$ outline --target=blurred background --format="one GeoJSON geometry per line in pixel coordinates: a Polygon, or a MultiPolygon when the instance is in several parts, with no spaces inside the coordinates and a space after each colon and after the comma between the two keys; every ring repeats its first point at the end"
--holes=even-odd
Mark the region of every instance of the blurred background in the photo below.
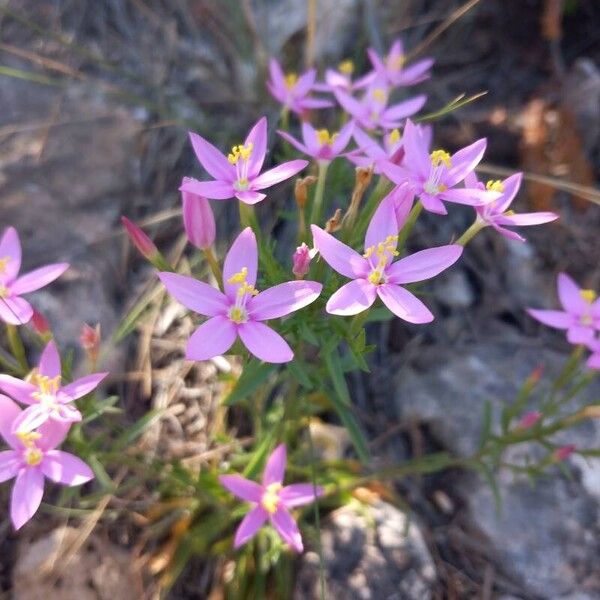
{"type": "MultiPolygon", "coordinates": [[[[60,281],[36,294],[35,306],[49,319],[61,343],[76,347],[82,323],[100,323],[108,340],[125,312],[146,289],[152,274],[132,252],[118,222],[123,214],[144,225],[160,247],[182,253],[178,187],[183,175],[200,177],[201,171],[186,137],[191,129],[227,149],[264,113],[273,129],[280,111],[265,89],[267,60],[274,55],[290,70],[337,65],[342,59],[353,59],[359,72],[368,68],[365,50],[370,46],[383,53],[399,35],[413,57],[435,57],[432,79],[417,87],[428,95],[427,111],[437,110],[461,94],[488,93],[434,124],[436,146],[454,149],[486,135],[489,145],[480,178],[502,178],[518,169],[527,175],[516,210],[554,210],[562,216],[556,224],[527,230],[528,244],[512,243],[486,230],[475,239],[458,267],[434,282],[429,303],[439,317],[432,326],[418,330],[396,320],[374,327],[370,335],[379,343],[370,377],[358,376],[352,381],[355,399],[376,450],[396,460],[438,448],[466,454],[478,443],[482,399],[510,398],[522,380],[541,364],[551,371],[569,352],[561,336],[540,328],[523,312],[526,306],[554,307],[556,272],[567,270],[583,287],[600,288],[600,4],[597,0],[399,0],[238,0],[2,0],[0,14],[0,224],[16,226],[22,237],[25,267],[65,260],[73,266],[60,281]]],[[[600,464],[575,460],[567,474],[558,472],[532,486],[527,482],[500,479],[505,509],[498,515],[489,486],[459,472],[401,483],[402,506],[380,516],[374,536],[355,513],[327,522],[324,544],[339,598],[558,598],[573,600],[600,598],[600,464]],[[418,524],[418,539],[401,538],[407,507],[418,524]],[[351,539],[352,552],[335,552],[351,539]]],[[[3,514],[0,529],[0,589],[6,598],[71,598],[128,598],[144,597],[147,581],[124,567],[135,562],[136,533],[100,528],[77,575],[67,575],[62,588],[37,580],[34,566],[47,558],[50,526],[33,528],[16,538],[3,514]]],[[[153,372],[173,364],[173,353],[187,333],[173,329],[158,307],[153,323],[106,353],[106,366],[116,373],[113,384],[131,418],[139,415],[166,385],[153,372]]],[[[215,410],[186,406],[176,425],[157,428],[153,445],[181,455],[210,447],[209,426],[215,410]]],[[[472,213],[457,209],[446,219],[429,215],[421,221],[411,243],[416,248],[443,243],[470,225],[472,213]]],[[[173,598],[203,598],[215,570],[192,562],[171,594],[173,598]]],[[[279,210],[292,204],[290,187],[279,186],[259,208],[260,220],[285,236],[279,210]]],[[[311,598],[316,571],[308,553],[299,568],[296,598],[311,598]]],[[[238,227],[235,206],[215,202],[221,239],[226,240],[238,227]]],[[[576,442],[600,447],[600,432],[591,424],[576,442]]],[[[215,373],[198,367],[194,385],[217,386],[215,373]]]]}

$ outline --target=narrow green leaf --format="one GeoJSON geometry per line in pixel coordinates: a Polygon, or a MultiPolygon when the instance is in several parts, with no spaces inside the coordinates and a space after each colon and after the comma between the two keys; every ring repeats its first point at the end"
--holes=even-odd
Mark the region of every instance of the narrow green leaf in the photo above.
{"type": "Polygon", "coordinates": [[[244,400],[262,386],[277,368],[277,364],[265,363],[255,360],[251,360],[244,368],[242,373],[237,382],[235,387],[223,402],[224,406],[232,406],[244,400]]]}
{"type": "Polygon", "coordinates": [[[287,363],[287,367],[290,372],[303,387],[308,390],[312,390],[314,386],[311,381],[307,371],[304,365],[300,362],[295,360],[287,363]]]}

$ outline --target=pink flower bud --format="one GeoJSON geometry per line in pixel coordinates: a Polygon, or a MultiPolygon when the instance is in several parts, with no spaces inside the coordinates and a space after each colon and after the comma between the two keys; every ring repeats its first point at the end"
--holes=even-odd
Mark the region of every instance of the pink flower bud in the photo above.
{"type": "Polygon", "coordinates": [[[523,415],[520,420],[517,426],[518,429],[528,429],[532,427],[541,419],[542,415],[539,411],[532,411],[523,415]]]}
{"type": "Polygon", "coordinates": [[[559,448],[554,451],[552,458],[554,462],[561,462],[565,460],[576,450],[576,446],[571,444],[572,445],[566,445],[559,448]]]}
{"type": "Polygon", "coordinates": [[[216,227],[214,215],[209,203],[205,197],[182,191],[183,209],[183,217],[185,230],[190,243],[202,250],[210,248],[214,243],[216,235],[216,227]]]}
{"type": "Polygon", "coordinates": [[[39,335],[43,337],[50,333],[50,328],[48,323],[45,317],[40,313],[34,309],[32,317],[30,322],[33,328],[39,335]]]}
{"type": "Polygon", "coordinates": [[[293,266],[292,271],[297,279],[301,279],[308,273],[311,259],[310,250],[306,243],[302,243],[302,245],[297,248],[293,255],[293,266]]]}
{"type": "Polygon", "coordinates": [[[101,328],[99,323],[94,328],[84,322],[80,336],[80,343],[87,355],[90,361],[95,364],[98,358],[101,340],[101,328]]]}
{"type": "Polygon", "coordinates": [[[131,241],[145,258],[151,261],[155,259],[159,254],[157,247],[155,245],[145,233],[136,225],[124,216],[122,216],[121,221],[125,228],[128,236],[131,241]]]}

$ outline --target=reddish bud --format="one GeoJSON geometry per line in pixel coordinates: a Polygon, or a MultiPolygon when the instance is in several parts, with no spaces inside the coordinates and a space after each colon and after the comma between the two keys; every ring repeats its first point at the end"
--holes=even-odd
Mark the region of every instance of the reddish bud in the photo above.
{"type": "Polygon", "coordinates": [[[80,344],[86,353],[90,361],[95,364],[98,358],[101,340],[101,327],[99,322],[94,328],[84,322],[80,336],[80,344]]]}
{"type": "Polygon", "coordinates": [[[539,411],[532,411],[523,415],[520,420],[517,426],[518,429],[528,429],[532,427],[541,419],[542,415],[539,411]]]}
{"type": "Polygon", "coordinates": [[[34,310],[31,320],[31,324],[33,328],[39,335],[43,337],[50,333],[50,328],[48,323],[44,316],[36,310],[34,310]]]}
{"type": "Polygon", "coordinates": [[[124,216],[122,216],[121,221],[125,228],[128,236],[135,246],[145,258],[151,261],[155,259],[159,254],[158,249],[149,237],[136,225],[124,216]]]}
{"type": "Polygon", "coordinates": [[[198,248],[204,250],[209,248],[213,245],[216,235],[216,226],[213,212],[207,198],[188,192],[182,191],[183,211],[183,218],[185,230],[189,241],[198,248]]]}
{"type": "Polygon", "coordinates": [[[293,266],[292,271],[297,279],[302,279],[309,271],[311,259],[310,250],[306,243],[302,243],[302,245],[297,248],[293,255],[293,266]]]}
{"type": "Polygon", "coordinates": [[[545,368],[543,364],[540,364],[533,370],[529,377],[529,381],[536,384],[539,382],[543,374],[545,368]]]}
{"type": "Polygon", "coordinates": [[[561,462],[565,460],[576,450],[576,446],[571,444],[572,445],[566,445],[556,449],[552,455],[553,462],[561,462]]]}

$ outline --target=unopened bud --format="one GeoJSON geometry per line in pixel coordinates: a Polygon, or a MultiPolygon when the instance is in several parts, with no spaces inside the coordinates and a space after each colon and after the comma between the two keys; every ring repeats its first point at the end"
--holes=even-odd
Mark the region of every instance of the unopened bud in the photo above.
{"type": "Polygon", "coordinates": [[[543,374],[544,370],[544,365],[540,364],[533,370],[528,379],[529,382],[533,384],[537,384],[540,380],[543,374]]]}
{"type": "Polygon", "coordinates": [[[159,253],[157,247],[147,235],[134,223],[124,216],[122,216],[121,221],[125,228],[129,238],[134,245],[146,259],[153,260],[159,253]]]}
{"type": "Polygon", "coordinates": [[[308,187],[313,184],[317,181],[317,177],[313,176],[308,176],[303,178],[297,178],[295,182],[295,186],[294,190],[295,198],[297,205],[300,209],[304,208],[308,200],[308,187]]]}
{"type": "Polygon", "coordinates": [[[328,220],[325,227],[325,231],[328,233],[333,233],[339,230],[341,226],[342,218],[342,211],[338,208],[335,212],[333,216],[328,220]]]}
{"type": "Polygon", "coordinates": [[[292,257],[293,263],[292,271],[297,279],[302,279],[308,272],[310,267],[311,257],[310,250],[306,243],[302,243],[301,246],[297,247],[292,257]]]}
{"type": "Polygon", "coordinates": [[[204,197],[188,192],[182,191],[183,213],[183,218],[185,230],[189,241],[198,248],[203,250],[211,247],[215,241],[216,233],[216,227],[214,215],[208,200],[204,197]]]}
{"type": "Polygon", "coordinates": [[[99,353],[101,340],[101,327],[99,322],[94,328],[84,322],[79,339],[81,347],[82,347],[91,363],[95,365],[97,361],[99,353]]]}
{"type": "Polygon", "coordinates": [[[373,165],[368,167],[357,167],[355,177],[355,190],[359,190],[362,194],[371,182],[373,174],[373,165]]]}
{"type": "Polygon", "coordinates": [[[571,444],[572,445],[566,445],[561,447],[557,449],[553,452],[552,457],[553,462],[561,462],[565,460],[576,450],[576,446],[571,444]]]}
{"type": "Polygon", "coordinates": [[[539,411],[530,411],[522,416],[518,423],[517,428],[522,430],[531,428],[541,419],[542,415],[539,411]]]}
{"type": "Polygon", "coordinates": [[[353,225],[357,215],[364,194],[372,179],[373,173],[373,165],[367,168],[363,167],[357,167],[355,171],[355,183],[348,209],[343,219],[344,226],[351,228],[353,225]]]}
{"type": "Polygon", "coordinates": [[[50,332],[50,328],[48,323],[45,317],[41,313],[34,309],[32,317],[30,322],[32,327],[36,333],[45,338],[50,332]]]}

